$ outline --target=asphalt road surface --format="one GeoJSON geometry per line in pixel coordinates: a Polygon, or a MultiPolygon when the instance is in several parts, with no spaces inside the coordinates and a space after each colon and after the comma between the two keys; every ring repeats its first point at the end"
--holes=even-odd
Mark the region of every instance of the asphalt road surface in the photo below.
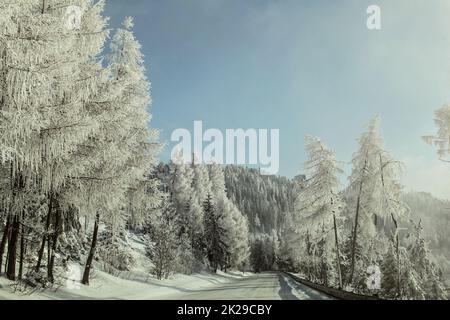
{"type": "Polygon", "coordinates": [[[179,300],[271,300],[319,300],[332,299],[322,293],[310,288],[295,281],[289,277],[281,273],[273,272],[268,273],[263,273],[233,280],[227,283],[221,283],[205,289],[200,289],[193,291],[182,293],[178,295],[169,297],[170,299],[179,300]]]}

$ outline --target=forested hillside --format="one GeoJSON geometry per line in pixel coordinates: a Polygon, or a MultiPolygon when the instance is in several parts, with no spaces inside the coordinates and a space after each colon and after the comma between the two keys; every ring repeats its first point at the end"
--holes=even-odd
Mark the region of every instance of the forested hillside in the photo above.
{"type": "Polygon", "coordinates": [[[446,274],[446,279],[450,284],[450,240],[449,236],[450,224],[450,202],[447,200],[441,200],[434,197],[431,194],[423,192],[411,192],[404,195],[404,199],[411,211],[411,219],[418,221],[422,221],[425,239],[429,242],[430,248],[436,261],[446,274]]]}
{"type": "Polygon", "coordinates": [[[284,177],[276,176],[269,176],[261,175],[259,170],[238,166],[226,166],[224,170],[227,193],[232,201],[237,205],[241,212],[247,216],[249,223],[249,228],[250,232],[265,233],[271,233],[273,229],[279,231],[287,212],[292,211],[295,196],[301,187],[301,181],[297,182],[284,177]]]}
{"type": "MultiPolygon", "coordinates": [[[[284,240],[282,234],[286,225],[286,219],[289,219],[294,211],[294,203],[305,184],[304,179],[290,179],[278,176],[265,176],[260,174],[259,170],[240,166],[226,166],[224,170],[227,193],[243,214],[248,217],[250,236],[265,234],[270,238],[275,230],[279,238],[279,247],[284,240]]],[[[422,222],[424,239],[429,243],[432,258],[442,269],[447,280],[450,274],[450,241],[448,237],[448,230],[450,230],[450,202],[438,199],[428,193],[418,192],[411,192],[403,195],[403,199],[409,210],[407,215],[401,220],[402,227],[407,228],[401,235],[402,239],[414,230],[414,223],[422,222]]],[[[283,252],[277,252],[278,259],[282,258],[283,252]]],[[[347,224],[351,225],[351,219],[347,218],[347,224]]]]}

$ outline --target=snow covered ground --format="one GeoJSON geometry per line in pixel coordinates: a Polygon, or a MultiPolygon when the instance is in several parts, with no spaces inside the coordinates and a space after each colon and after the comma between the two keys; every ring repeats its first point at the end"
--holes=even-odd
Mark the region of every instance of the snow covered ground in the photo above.
{"type": "Polygon", "coordinates": [[[150,300],[154,299],[161,300],[182,300],[186,299],[199,300],[232,299],[302,300],[309,299],[329,299],[328,297],[316,291],[298,283],[279,273],[246,274],[238,273],[221,273],[215,274],[203,273],[191,275],[177,275],[171,279],[159,281],[153,278],[129,280],[113,276],[97,270],[90,286],[84,286],[67,280],[66,284],[57,288],[35,291],[28,289],[24,291],[15,291],[15,285],[3,278],[0,281],[0,299],[34,299],[38,300],[59,299],[123,299],[150,300]]]}
{"type": "Polygon", "coordinates": [[[143,236],[129,233],[126,238],[126,245],[130,248],[130,252],[133,256],[134,264],[131,271],[113,271],[105,272],[105,266],[97,264],[92,273],[89,286],[80,285],[80,281],[84,267],[76,263],[70,264],[67,271],[62,274],[56,279],[57,285],[50,289],[35,289],[18,285],[9,281],[4,277],[0,277],[0,299],[28,300],[93,299],[180,300],[186,299],[199,300],[226,299],[261,299],[274,300],[285,299],[289,300],[304,299],[328,299],[324,295],[303,285],[280,273],[269,273],[255,274],[248,272],[233,272],[212,274],[206,272],[189,275],[177,274],[169,279],[158,280],[149,273],[152,263],[145,253],[145,240],[143,236]]]}
{"type": "Polygon", "coordinates": [[[106,266],[97,263],[91,275],[90,286],[84,286],[80,282],[84,266],[74,263],[70,264],[67,271],[57,277],[57,285],[50,289],[41,289],[37,290],[30,287],[19,286],[12,282],[7,280],[4,276],[0,277],[0,299],[34,299],[38,300],[59,299],[178,299],[185,294],[225,284],[237,279],[241,279],[253,275],[249,273],[234,272],[213,274],[205,272],[191,275],[176,274],[169,279],[158,280],[149,273],[152,263],[145,253],[145,240],[142,236],[129,233],[126,238],[126,243],[133,257],[134,263],[131,271],[119,271],[109,270],[109,272],[102,271],[106,266]]]}
{"type": "Polygon", "coordinates": [[[38,300],[57,299],[177,299],[185,294],[231,282],[236,279],[242,279],[244,276],[233,273],[226,274],[222,273],[215,275],[207,273],[194,274],[189,276],[185,275],[176,275],[172,279],[162,280],[158,280],[148,276],[146,280],[135,274],[133,280],[124,279],[106,273],[101,271],[96,271],[91,281],[91,286],[85,286],[69,279],[57,288],[35,291],[31,288],[22,290],[12,283],[4,278],[0,278],[0,299],[34,299],[38,300]]]}

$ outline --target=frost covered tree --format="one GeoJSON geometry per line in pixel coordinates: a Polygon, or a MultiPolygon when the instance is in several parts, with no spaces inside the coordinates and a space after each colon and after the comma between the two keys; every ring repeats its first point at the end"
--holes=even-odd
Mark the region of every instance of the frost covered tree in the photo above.
{"type": "Polygon", "coordinates": [[[172,201],[174,205],[176,210],[179,223],[182,228],[182,233],[189,233],[190,217],[189,218],[190,211],[190,207],[192,199],[193,189],[192,185],[194,176],[193,169],[190,163],[176,162],[171,163],[171,170],[172,184],[171,188],[172,196],[172,201]]]}
{"type": "MultiPolygon", "coordinates": [[[[46,151],[42,154],[43,164],[43,170],[38,174],[43,184],[42,188],[48,197],[48,209],[45,228],[47,235],[48,253],[50,257],[47,267],[47,276],[51,282],[54,277],[53,272],[58,241],[61,230],[61,221],[64,214],[74,206],[70,189],[71,180],[75,177],[82,176],[91,164],[84,162],[78,162],[79,154],[83,152],[84,146],[92,135],[96,133],[99,128],[99,120],[92,116],[89,109],[93,107],[106,79],[107,75],[99,60],[92,58],[100,54],[107,37],[106,20],[102,15],[104,2],[94,3],[88,1],[80,1],[78,5],[84,15],[83,19],[78,28],[73,29],[65,27],[73,38],[71,45],[71,56],[65,56],[70,66],[66,72],[72,72],[72,76],[60,80],[60,90],[54,102],[53,111],[51,106],[43,115],[49,120],[49,124],[41,130],[39,143],[35,145],[46,151]],[[83,49],[83,45],[90,49],[83,49]],[[47,226],[47,221],[51,222],[47,226]]],[[[51,1],[42,2],[44,15],[54,11],[56,3],[51,1]]],[[[43,238],[36,267],[38,272],[44,246],[44,238],[43,238]]],[[[59,8],[59,14],[64,17],[62,21],[66,24],[66,10],[59,8]]]]}
{"type": "Polygon", "coordinates": [[[248,227],[248,223],[246,219],[232,202],[227,198],[223,198],[217,202],[217,209],[222,211],[223,215],[223,225],[227,233],[227,240],[228,254],[226,257],[226,262],[223,267],[225,269],[232,267],[236,268],[241,267],[245,264],[249,256],[248,227]]]}
{"type": "MultiPolygon", "coordinates": [[[[255,169],[232,165],[224,168],[225,183],[227,196],[230,201],[235,204],[243,216],[246,217],[249,231],[249,240],[250,254],[249,259],[252,260],[255,256],[254,252],[257,248],[256,241],[262,237],[266,238],[266,236],[270,238],[277,237],[280,247],[276,255],[277,263],[281,262],[280,267],[289,263],[289,268],[292,268],[300,259],[298,251],[295,247],[298,235],[293,232],[293,228],[290,217],[290,214],[293,210],[294,195],[298,195],[297,181],[277,176],[262,176],[259,171],[255,169]]],[[[223,189],[223,186],[217,189],[219,190],[223,189]]],[[[220,177],[220,172],[218,172],[218,177],[220,177]]]]}
{"type": "Polygon", "coordinates": [[[224,173],[220,165],[216,163],[212,163],[208,165],[209,173],[209,178],[211,185],[211,194],[215,199],[219,199],[223,197],[226,197],[226,193],[225,178],[224,173]]]}
{"type": "Polygon", "coordinates": [[[192,187],[197,198],[203,202],[212,191],[211,188],[212,188],[211,183],[209,177],[208,169],[207,165],[203,164],[195,163],[195,160],[192,164],[193,170],[193,178],[192,187]]]}
{"type": "Polygon", "coordinates": [[[413,261],[409,259],[408,254],[404,247],[401,247],[398,252],[395,241],[390,241],[390,245],[387,252],[384,257],[381,266],[382,277],[381,290],[383,296],[392,299],[418,299],[420,300],[425,298],[425,293],[422,287],[422,281],[419,274],[415,270],[413,266],[413,261]]]}
{"type": "Polygon", "coordinates": [[[298,194],[297,189],[297,183],[296,178],[292,180],[281,176],[264,176],[256,169],[233,165],[229,165],[224,168],[226,190],[228,198],[236,205],[243,215],[247,217],[249,224],[249,231],[252,233],[261,232],[269,234],[274,229],[280,232],[283,227],[286,215],[292,211],[294,197],[298,194]]]}
{"type": "Polygon", "coordinates": [[[364,277],[364,270],[361,269],[380,260],[380,255],[384,251],[382,237],[385,236],[394,237],[398,254],[400,246],[398,235],[400,218],[404,217],[408,212],[407,208],[401,200],[401,186],[397,180],[401,171],[401,164],[393,159],[388,152],[383,149],[383,141],[378,131],[379,118],[375,117],[370,121],[366,131],[361,136],[359,140],[359,149],[354,155],[352,161],[353,167],[349,180],[350,184],[345,193],[346,208],[348,215],[353,216],[352,223],[352,238],[349,258],[350,262],[347,284],[360,283],[364,277]],[[359,246],[364,261],[358,261],[359,266],[357,271],[356,251],[359,246]]]}
{"type": "Polygon", "coordinates": [[[177,236],[176,213],[168,199],[165,199],[161,205],[159,218],[154,220],[152,224],[152,230],[151,237],[153,244],[150,256],[154,265],[152,271],[158,279],[168,278],[176,269],[177,259],[178,241],[177,236]]]}
{"type": "Polygon", "coordinates": [[[221,217],[221,226],[224,234],[223,239],[224,243],[227,248],[227,253],[224,261],[222,265],[225,269],[229,267],[236,267],[241,264],[247,259],[249,250],[248,237],[248,223],[239,210],[228,197],[226,191],[224,173],[220,165],[213,163],[209,165],[209,176],[211,184],[211,190],[212,200],[214,203],[215,211],[219,213],[221,217]]]}
{"type": "Polygon", "coordinates": [[[274,231],[270,234],[260,233],[250,237],[250,254],[249,259],[250,265],[255,272],[268,271],[274,270],[276,266],[278,255],[278,249],[279,245],[278,241],[278,237],[274,231]]]}
{"type": "MultiPolygon", "coordinates": [[[[106,65],[102,62],[104,46],[108,35],[106,28],[107,17],[102,16],[104,1],[76,0],[50,0],[42,1],[23,0],[0,4],[0,108],[0,144],[2,159],[0,168],[2,199],[0,213],[5,224],[0,245],[0,268],[7,250],[7,278],[16,279],[16,264],[19,259],[19,277],[23,276],[25,252],[35,252],[36,256],[29,260],[34,266],[34,272],[39,278],[42,264],[47,266],[46,280],[53,282],[55,264],[63,265],[64,254],[61,242],[68,239],[64,233],[78,226],[80,216],[86,216],[95,221],[93,234],[83,282],[87,284],[95,250],[100,222],[113,234],[124,229],[127,223],[135,225],[142,224],[159,200],[157,181],[147,176],[154,164],[154,156],[159,146],[156,142],[157,132],[148,127],[150,116],[146,107],[150,104],[149,83],[146,78],[140,46],[131,32],[132,20],[128,18],[111,41],[111,54],[106,65]],[[68,8],[76,9],[77,17],[70,17],[68,8]]],[[[79,246],[84,240],[79,236],[79,246]]]]}
{"type": "Polygon", "coordinates": [[[215,206],[212,197],[208,194],[204,204],[204,215],[205,235],[207,255],[212,271],[215,272],[226,263],[227,256],[229,255],[228,238],[227,230],[223,227],[224,219],[223,213],[218,210],[215,206]]]}
{"type": "MultiPolygon", "coordinates": [[[[109,225],[113,232],[126,223],[131,212],[135,214],[144,214],[149,208],[140,206],[146,203],[135,198],[139,196],[144,198],[148,193],[144,192],[155,185],[146,177],[154,164],[154,157],[159,147],[155,142],[157,132],[148,129],[150,118],[147,108],[150,102],[149,89],[150,85],[145,75],[145,70],[139,44],[131,32],[132,24],[132,18],[127,18],[112,40],[111,48],[110,67],[111,77],[105,89],[106,99],[104,105],[101,100],[98,105],[104,107],[100,109],[94,109],[94,116],[100,117],[100,134],[91,137],[90,142],[93,149],[88,158],[92,165],[83,177],[78,177],[82,181],[84,212],[92,212],[95,216],[95,220],[90,252],[88,256],[82,281],[85,285],[89,283],[89,275],[95,253],[99,225],[101,221],[109,225]]],[[[134,220],[140,220],[135,215],[134,220]]]]}
{"type": "Polygon", "coordinates": [[[168,165],[162,165],[158,166],[156,174],[166,191],[171,194],[171,199],[177,209],[177,216],[178,234],[180,249],[178,255],[178,271],[189,274],[200,270],[208,265],[213,268],[210,257],[212,234],[207,228],[216,225],[221,231],[220,239],[223,243],[223,248],[227,248],[216,267],[225,270],[229,268],[240,268],[246,265],[249,255],[248,232],[248,221],[226,193],[224,172],[219,164],[201,164],[197,163],[194,155],[192,163],[185,163],[177,158],[168,165]],[[209,219],[205,215],[204,205],[208,194],[217,219],[209,219]],[[215,221],[213,225],[207,222],[215,221]]]}
{"type": "Polygon", "coordinates": [[[435,111],[435,115],[434,122],[437,127],[437,131],[435,135],[430,135],[422,137],[426,143],[436,146],[439,159],[445,162],[450,162],[447,157],[450,153],[450,105],[446,105],[435,111]]]}
{"type": "Polygon", "coordinates": [[[412,242],[409,246],[410,262],[418,279],[419,284],[424,292],[424,298],[433,300],[440,299],[446,299],[448,298],[446,293],[444,284],[441,279],[438,268],[431,259],[431,253],[428,247],[428,244],[423,237],[423,230],[422,223],[420,222],[414,226],[414,230],[412,242]]]}
{"type": "Polygon", "coordinates": [[[190,231],[190,239],[194,253],[194,256],[201,261],[204,257],[204,245],[203,204],[206,199],[208,194],[211,194],[211,184],[209,178],[208,169],[206,165],[193,163],[193,171],[192,194],[190,205],[189,219],[190,231]]]}
{"type": "Polygon", "coordinates": [[[195,259],[194,241],[197,239],[198,232],[202,232],[202,228],[199,229],[197,224],[198,204],[193,191],[193,186],[194,172],[191,163],[185,163],[181,160],[176,159],[170,164],[171,178],[171,199],[176,211],[176,222],[178,226],[178,236],[181,241],[180,244],[184,249],[179,251],[178,261],[180,271],[184,273],[191,273],[197,270],[195,259]]]}
{"type": "MultiPolygon", "coordinates": [[[[77,29],[68,28],[66,24],[66,7],[74,2],[64,1],[45,1],[41,2],[29,1],[2,4],[1,35],[1,42],[8,45],[2,46],[2,79],[3,87],[1,112],[2,150],[14,150],[14,155],[2,165],[10,166],[11,196],[10,226],[12,230],[9,249],[8,278],[15,279],[16,244],[18,237],[17,227],[20,223],[29,193],[37,192],[46,196],[48,204],[47,221],[43,231],[42,248],[48,243],[48,277],[51,281],[53,277],[54,252],[57,245],[58,227],[63,212],[71,205],[61,194],[67,180],[83,171],[83,165],[73,162],[73,157],[79,147],[96,128],[96,122],[86,111],[86,107],[101,87],[103,75],[102,68],[95,58],[100,53],[107,34],[104,28],[106,20],[99,15],[103,7],[103,2],[95,3],[88,1],[80,0],[75,3],[85,15],[83,22],[77,29]],[[50,231],[52,220],[54,225],[50,231]]],[[[42,257],[43,249],[39,249],[38,266],[42,257]]]]}
{"type": "Polygon", "coordinates": [[[298,244],[302,241],[302,237],[299,235],[298,230],[293,221],[293,213],[288,212],[283,222],[279,240],[279,246],[278,263],[280,268],[284,270],[291,271],[298,271],[299,267],[300,257],[300,251],[298,248],[298,244]]]}
{"type": "Polygon", "coordinates": [[[359,150],[354,156],[352,161],[353,165],[352,173],[349,179],[350,183],[347,192],[347,209],[353,213],[351,250],[350,253],[350,268],[348,277],[348,283],[352,283],[354,279],[355,266],[356,262],[356,249],[358,245],[365,251],[367,250],[367,243],[376,235],[375,219],[379,206],[377,195],[378,190],[376,188],[378,179],[377,174],[379,162],[378,156],[381,149],[382,140],[378,133],[378,127],[377,119],[372,119],[368,126],[367,131],[359,138],[359,150]]]}
{"type": "MultiPolygon", "coordinates": [[[[316,237],[316,242],[313,244],[316,250],[315,254],[321,257],[322,262],[322,266],[328,265],[332,255],[336,272],[335,277],[338,286],[342,288],[341,257],[341,249],[340,244],[342,236],[342,200],[339,195],[339,175],[343,172],[332,151],[328,149],[322,141],[318,138],[310,136],[306,136],[305,141],[308,154],[308,159],[305,165],[305,172],[309,178],[298,196],[296,203],[296,225],[305,236],[307,231],[316,237]]],[[[325,269],[329,270],[328,266],[322,268],[321,276],[323,280],[328,279],[328,275],[325,269]]]]}

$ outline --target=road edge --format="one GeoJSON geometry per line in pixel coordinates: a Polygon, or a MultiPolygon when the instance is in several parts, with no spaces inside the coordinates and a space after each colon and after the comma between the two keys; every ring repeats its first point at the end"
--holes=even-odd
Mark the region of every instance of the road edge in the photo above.
{"type": "Polygon", "coordinates": [[[282,273],[288,276],[292,279],[306,286],[316,290],[322,293],[339,300],[382,300],[381,298],[374,296],[363,295],[350,292],[333,288],[326,287],[309,281],[301,278],[292,274],[288,272],[282,271],[282,273]]]}

